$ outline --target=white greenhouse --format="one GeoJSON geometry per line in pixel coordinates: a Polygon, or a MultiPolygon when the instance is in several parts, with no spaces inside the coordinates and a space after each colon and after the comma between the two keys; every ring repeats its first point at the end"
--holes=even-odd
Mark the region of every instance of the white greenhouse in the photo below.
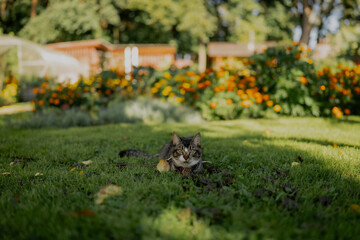
{"type": "MultiPolygon", "coordinates": [[[[87,76],[89,71],[89,66],[81,63],[73,57],[58,51],[52,50],[27,40],[16,37],[4,35],[6,36],[0,36],[0,60],[5,57],[8,51],[15,48],[17,56],[18,70],[19,75],[30,75],[42,77],[47,76],[54,77],[57,82],[65,82],[67,81],[74,82],[78,80],[80,75],[87,76]]],[[[1,68],[1,72],[5,71],[1,68]]]]}

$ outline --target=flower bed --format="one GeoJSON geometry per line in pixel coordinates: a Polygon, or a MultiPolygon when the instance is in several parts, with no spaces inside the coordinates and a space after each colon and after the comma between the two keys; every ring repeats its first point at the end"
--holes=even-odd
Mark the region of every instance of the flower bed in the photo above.
{"type": "Polygon", "coordinates": [[[341,66],[336,69],[325,68],[317,72],[310,57],[310,49],[295,43],[293,45],[270,48],[260,54],[255,55],[245,62],[243,67],[238,69],[221,69],[217,71],[211,68],[200,74],[187,70],[178,70],[162,72],[155,72],[151,69],[140,68],[135,70],[133,76],[127,76],[123,73],[106,72],[88,79],[80,79],[76,84],[59,84],[53,87],[45,81],[40,88],[33,89],[36,94],[35,110],[40,111],[46,107],[56,107],[64,110],[73,107],[78,107],[85,111],[93,111],[102,106],[107,106],[108,102],[117,97],[127,99],[145,95],[194,107],[200,110],[203,117],[208,120],[225,119],[235,119],[243,116],[252,117],[262,117],[277,114],[296,116],[328,116],[332,114],[339,118],[346,114],[359,114],[360,86],[359,78],[360,74],[360,66],[352,68],[341,66]]]}

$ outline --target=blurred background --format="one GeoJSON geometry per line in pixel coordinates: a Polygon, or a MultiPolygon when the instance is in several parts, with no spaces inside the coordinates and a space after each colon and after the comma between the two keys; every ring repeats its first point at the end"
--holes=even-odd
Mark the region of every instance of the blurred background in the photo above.
{"type": "Polygon", "coordinates": [[[6,95],[16,95],[17,100],[31,100],[35,96],[25,90],[40,86],[44,80],[50,78],[59,83],[69,82],[76,83],[81,75],[87,78],[107,70],[125,74],[127,80],[133,78],[128,75],[140,67],[150,68],[159,71],[187,68],[200,74],[210,68],[219,69],[225,66],[240,69],[249,58],[272,47],[290,45],[302,46],[311,51],[311,58],[317,67],[334,66],[341,61],[349,61],[356,64],[360,62],[360,0],[354,0],[229,0],[126,0],[122,1],[110,0],[0,0],[0,59],[1,63],[0,90],[2,94],[2,105],[14,102],[8,99],[4,101],[6,95]],[[16,83],[18,87],[16,92],[4,91],[7,85],[16,83]],[[23,90],[19,97],[20,82],[23,90]]]}

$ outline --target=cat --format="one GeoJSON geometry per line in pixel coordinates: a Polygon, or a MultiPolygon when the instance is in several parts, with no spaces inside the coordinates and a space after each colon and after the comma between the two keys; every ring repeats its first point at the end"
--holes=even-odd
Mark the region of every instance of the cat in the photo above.
{"type": "Polygon", "coordinates": [[[119,152],[119,156],[122,157],[128,156],[143,157],[149,159],[156,157],[160,159],[164,159],[168,162],[170,166],[170,170],[183,172],[185,170],[189,170],[192,172],[201,172],[204,170],[203,165],[202,158],[201,135],[198,133],[192,136],[184,137],[179,137],[174,131],[172,135],[172,140],[164,145],[160,151],[160,153],[153,156],[144,152],[135,149],[131,149],[123,150],[119,152]]]}

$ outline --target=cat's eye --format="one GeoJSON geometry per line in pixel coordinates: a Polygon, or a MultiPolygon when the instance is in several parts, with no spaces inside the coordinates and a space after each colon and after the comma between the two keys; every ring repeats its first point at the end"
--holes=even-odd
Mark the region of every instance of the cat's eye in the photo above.
{"type": "Polygon", "coordinates": [[[196,155],[200,153],[199,152],[195,150],[193,150],[189,153],[192,155],[196,155]]]}
{"type": "Polygon", "coordinates": [[[178,149],[177,152],[177,153],[182,154],[183,150],[182,149],[178,149]]]}

